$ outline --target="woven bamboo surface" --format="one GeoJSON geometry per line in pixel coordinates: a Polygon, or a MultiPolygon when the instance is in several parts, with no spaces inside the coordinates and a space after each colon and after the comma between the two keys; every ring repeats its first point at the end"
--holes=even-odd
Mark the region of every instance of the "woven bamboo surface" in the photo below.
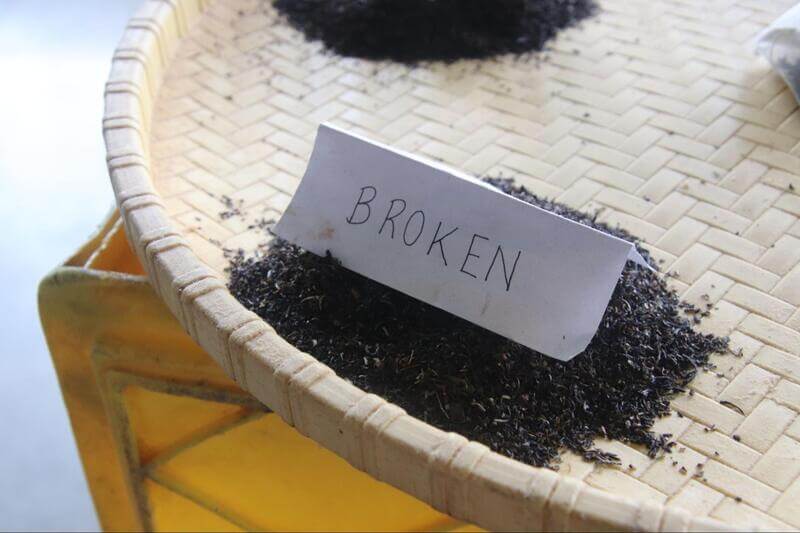
{"type": "Polygon", "coordinates": [[[458,517],[490,528],[559,528],[708,529],[725,522],[737,527],[800,528],[800,111],[788,87],[748,48],[754,36],[793,3],[789,1],[602,0],[602,14],[562,34],[545,56],[414,67],[370,63],[328,55],[281,22],[266,0],[217,0],[204,7],[193,0],[149,0],[131,23],[116,54],[107,92],[105,130],[112,181],[131,240],[158,292],[192,335],[242,385],[296,427],[362,469],[458,517]],[[596,467],[568,454],[558,474],[523,466],[414,420],[395,407],[351,387],[321,364],[288,346],[262,321],[239,306],[225,290],[223,248],[253,250],[264,241],[264,230],[250,228],[258,219],[277,219],[302,177],[318,123],[325,121],[476,174],[510,175],[535,192],[587,211],[602,209],[601,219],[639,235],[664,268],[678,274],[670,283],[691,303],[716,305],[701,329],[730,337],[735,355],[714,356],[719,373],[702,373],[673,405],[678,414],[657,422],[656,430],[674,433],[680,446],[672,456],[657,460],[616,441],[599,445],[621,455],[624,468],[596,467]],[[243,214],[223,219],[225,197],[231,198],[243,214]]]}

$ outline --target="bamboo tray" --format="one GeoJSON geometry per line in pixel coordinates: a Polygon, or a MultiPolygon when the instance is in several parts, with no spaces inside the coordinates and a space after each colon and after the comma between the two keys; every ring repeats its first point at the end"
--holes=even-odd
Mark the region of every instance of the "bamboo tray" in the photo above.
{"type": "Polygon", "coordinates": [[[527,58],[416,67],[376,64],[330,56],[279,21],[267,0],[147,0],[129,25],[115,54],[107,89],[104,125],[109,171],[128,236],[157,292],[191,335],[242,386],[296,428],[362,470],[458,518],[490,529],[594,529],[691,530],[759,527],[769,529],[800,528],[800,204],[800,113],[788,87],[747,48],[754,35],[793,3],[756,1],[601,0],[602,14],[559,37],[545,61],[527,58]],[[264,240],[263,229],[248,229],[251,219],[278,218],[302,175],[318,122],[327,121],[473,173],[514,175],[532,191],[585,210],[605,208],[601,218],[641,236],[667,269],[679,272],[672,284],[690,302],[707,293],[718,308],[702,327],[729,336],[742,357],[715,356],[722,377],[703,373],[692,383],[693,393],[673,400],[678,415],[659,420],[656,430],[674,433],[684,453],[657,460],[618,442],[599,443],[636,469],[596,467],[568,454],[559,473],[520,464],[458,435],[442,432],[340,379],[327,367],[283,341],[270,326],[238,304],[225,288],[223,248],[252,250],[264,240]],[[220,219],[224,195],[241,204],[247,218],[220,219]],[[705,480],[681,474],[672,464],[704,464],[705,480]],[[744,415],[719,402],[734,402],[744,415]]]}

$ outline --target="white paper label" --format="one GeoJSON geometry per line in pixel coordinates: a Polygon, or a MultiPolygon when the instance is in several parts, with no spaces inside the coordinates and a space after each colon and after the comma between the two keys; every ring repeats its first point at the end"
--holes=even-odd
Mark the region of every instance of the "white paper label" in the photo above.
{"type": "Polygon", "coordinates": [[[596,332],[627,258],[644,263],[631,243],[564,218],[511,197],[472,177],[322,124],[306,172],[292,200],[275,229],[275,234],[320,256],[329,252],[349,269],[557,359],[568,360],[584,350],[596,332]]]}

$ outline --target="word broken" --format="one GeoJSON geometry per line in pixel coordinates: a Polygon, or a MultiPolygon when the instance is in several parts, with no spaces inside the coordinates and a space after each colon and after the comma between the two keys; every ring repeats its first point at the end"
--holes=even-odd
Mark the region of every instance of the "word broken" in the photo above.
{"type": "MultiPolygon", "coordinates": [[[[401,198],[389,199],[385,215],[379,223],[378,235],[385,234],[388,239],[395,239],[395,230],[397,229],[403,244],[408,247],[414,247],[425,231],[426,218],[425,211],[421,209],[415,210],[405,217],[401,218],[407,211],[407,201],[401,198]],[[398,218],[397,224],[402,227],[402,233],[395,224],[398,218]]],[[[486,246],[480,242],[492,240],[488,237],[473,232],[469,240],[469,246],[465,252],[452,254],[458,258],[464,258],[458,271],[475,279],[482,277],[470,271],[476,269],[480,270],[483,254],[479,253],[486,246]]],[[[369,222],[372,217],[372,205],[379,195],[376,187],[367,185],[361,188],[352,213],[346,219],[348,224],[359,225],[369,222]]],[[[501,265],[506,291],[510,290],[513,276],[522,253],[521,249],[517,252],[509,271],[506,264],[506,255],[502,246],[498,244],[489,262],[482,279],[487,282],[496,264],[501,265]]],[[[443,229],[443,221],[439,220],[430,237],[425,255],[430,256],[435,247],[444,265],[448,266],[444,240],[459,231],[459,227],[448,228],[443,229]]]]}

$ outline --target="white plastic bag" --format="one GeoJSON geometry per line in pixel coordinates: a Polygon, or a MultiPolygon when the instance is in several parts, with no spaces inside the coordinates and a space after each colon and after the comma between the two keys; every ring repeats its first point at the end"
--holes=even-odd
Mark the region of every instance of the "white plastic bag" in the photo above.
{"type": "Polygon", "coordinates": [[[756,43],[756,53],[768,60],[783,78],[792,90],[796,99],[800,100],[800,4],[797,4],[777,19],[758,36],[756,43]]]}

